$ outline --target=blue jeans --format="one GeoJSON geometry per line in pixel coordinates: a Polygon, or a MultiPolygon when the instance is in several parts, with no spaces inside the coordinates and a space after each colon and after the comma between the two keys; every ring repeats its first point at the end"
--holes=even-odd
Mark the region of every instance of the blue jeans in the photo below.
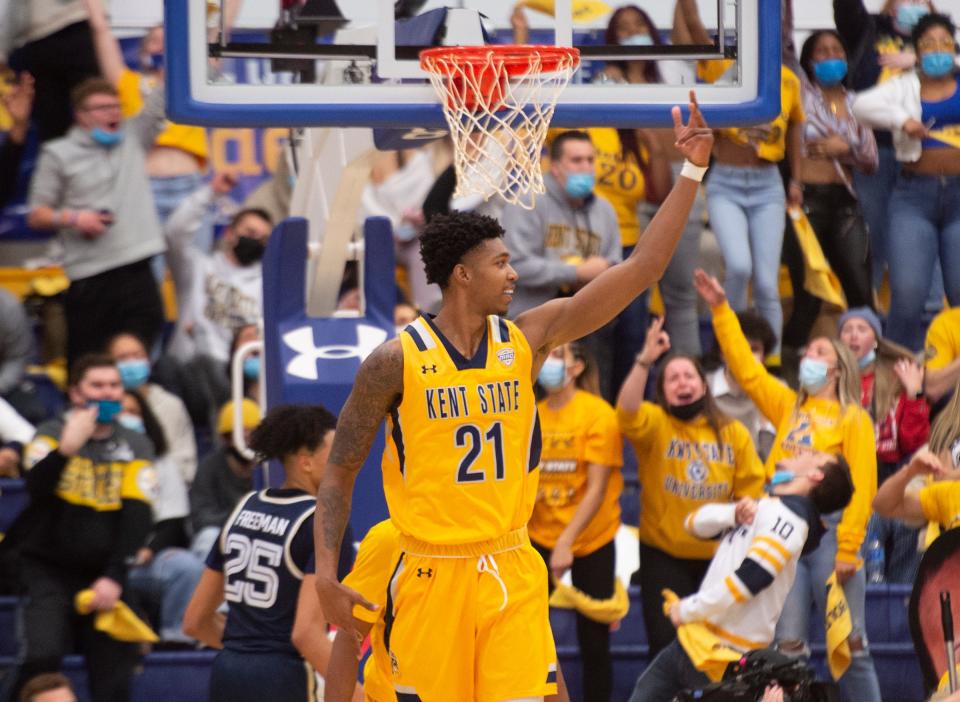
{"type": "Polygon", "coordinates": [[[713,166],[706,185],[707,203],[711,226],[715,234],[725,262],[725,290],[733,310],[740,311],[747,309],[748,284],[752,281],[754,305],[779,337],[774,353],[779,353],[779,340],[783,322],[779,291],[779,270],[785,223],[785,198],[781,176],[776,166],[749,167],[733,166],[720,163],[713,166]]]}
{"type": "MultiPolygon", "coordinates": [[[[805,645],[802,655],[809,656],[808,642],[810,626],[811,603],[815,616],[823,618],[826,610],[826,581],[834,569],[837,549],[836,528],[842,513],[838,512],[823,518],[828,528],[816,550],[801,557],[798,564],[796,580],[788,596],[777,625],[775,639],[781,645],[787,642],[801,642],[805,645]]],[[[865,627],[865,595],[866,585],[864,568],[860,568],[856,573],[843,587],[852,620],[851,638],[859,637],[863,643],[862,651],[853,651],[851,665],[838,683],[846,700],[861,702],[881,702],[879,684],[868,646],[865,627]]],[[[792,651],[781,651],[789,655],[792,651]]]]}
{"type": "MultiPolygon", "coordinates": [[[[177,176],[163,177],[150,177],[150,184],[158,219],[161,227],[165,227],[167,220],[183,201],[187,197],[201,187],[204,182],[202,174],[196,173],[177,176]]],[[[213,229],[212,220],[197,229],[194,239],[194,243],[200,251],[207,252],[211,251],[213,243],[213,229]]],[[[165,266],[165,257],[161,255],[154,258],[152,265],[154,273],[158,280],[162,280],[165,266]]]]}
{"type": "Polygon", "coordinates": [[[900,168],[892,146],[878,146],[879,168],[871,175],[854,168],[854,185],[864,219],[866,220],[870,236],[870,244],[873,286],[877,290],[880,286],[884,272],[887,268],[887,242],[889,227],[888,208],[891,196],[900,168]]]}
{"type": "Polygon", "coordinates": [[[675,640],[661,651],[640,676],[629,699],[629,702],[671,702],[677,694],[685,690],[694,690],[710,685],[710,680],[706,675],[696,669],[679,642],[675,640]]]}
{"type": "MultiPolygon", "coordinates": [[[[644,291],[624,308],[616,318],[613,334],[613,350],[612,371],[613,375],[608,399],[615,399],[623,382],[634,365],[636,356],[642,350],[649,320],[649,291],[644,291]]],[[[623,246],[622,251],[623,260],[627,260],[635,246],[623,246]]]]}
{"type": "Polygon", "coordinates": [[[183,615],[204,568],[203,562],[186,549],[176,548],[168,548],[161,551],[146,565],[132,568],[128,575],[128,587],[153,607],[159,610],[159,636],[162,641],[171,642],[193,642],[183,633],[182,626],[183,615]]]}
{"type": "Polygon", "coordinates": [[[945,177],[916,175],[901,171],[891,199],[889,213],[891,230],[888,240],[888,260],[897,262],[890,268],[891,306],[886,337],[913,350],[922,349],[924,341],[924,313],[938,256],[942,267],[942,278],[946,295],[951,305],[960,304],[960,176],[945,177]]]}
{"type": "MultiPolygon", "coordinates": [[[[700,246],[703,227],[705,203],[702,196],[698,194],[690,213],[681,238],[659,284],[666,313],[666,330],[670,336],[672,350],[698,357],[702,354],[697,307],[698,297],[691,283],[694,271],[700,264],[700,246]]],[[[673,162],[672,167],[675,181],[679,176],[682,162],[673,162]]]]}

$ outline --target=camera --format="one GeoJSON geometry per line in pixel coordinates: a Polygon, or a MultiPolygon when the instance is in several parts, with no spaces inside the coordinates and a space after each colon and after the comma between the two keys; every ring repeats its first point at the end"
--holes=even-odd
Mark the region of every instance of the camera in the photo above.
{"type": "Polygon", "coordinates": [[[724,674],[723,680],[701,689],[683,692],[675,698],[675,702],[761,702],[767,686],[777,683],[784,691],[784,702],[839,702],[839,694],[835,685],[816,681],[813,671],[802,661],[790,658],[770,649],[761,649],[745,654],[740,660],[730,664],[724,674]]]}

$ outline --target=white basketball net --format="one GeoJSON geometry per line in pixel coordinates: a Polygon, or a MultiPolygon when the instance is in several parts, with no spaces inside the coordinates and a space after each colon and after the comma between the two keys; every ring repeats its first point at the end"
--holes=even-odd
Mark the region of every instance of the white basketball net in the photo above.
{"type": "Polygon", "coordinates": [[[493,48],[480,58],[464,59],[453,54],[421,56],[421,63],[439,97],[454,144],[454,162],[457,178],[456,198],[476,193],[486,199],[497,193],[507,202],[532,210],[535,195],[545,192],[540,163],[542,149],[559,94],[566,86],[580,61],[576,51],[569,51],[549,60],[550,72],[544,72],[542,54],[534,47],[519,47],[507,56],[493,48]]]}

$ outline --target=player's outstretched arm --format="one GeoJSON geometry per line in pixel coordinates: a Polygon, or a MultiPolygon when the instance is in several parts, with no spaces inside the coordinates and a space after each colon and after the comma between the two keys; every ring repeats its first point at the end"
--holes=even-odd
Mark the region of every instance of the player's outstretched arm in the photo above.
{"type": "Polygon", "coordinates": [[[371,609],[376,608],[354,591],[341,585],[336,578],[342,538],[350,513],[352,493],[356,475],[367,456],[384,417],[399,400],[402,393],[403,355],[399,340],[395,339],[381,345],[365,360],[357,374],[352,391],[340,414],[329,459],[318,489],[315,523],[316,584],[321,606],[328,622],[355,635],[352,605],[359,603],[371,609]]]}
{"type": "Polygon", "coordinates": [[[224,573],[206,567],[203,572],[183,617],[183,629],[185,634],[212,648],[219,649],[223,647],[222,641],[226,618],[218,610],[224,600],[224,573]]]}
{"type": "MultiPolygon", "coordinates": [[[[357,684],[357,674],[358,662],[355,652],[354,643],[348,633],[343,631],[338,631],[333,642],[332,652],[325,676],[324,695],[325,702],[350,702],[356,699],[363,700],[362,688],[357,684]]],[[[355,618],[355,626],[364,638],[372,627],[370,623],[355,618]]]]}
{"type": "MultiPolygon", "coordinates": [[[[684,229],[699,187],[697,180],[681,176],[641,237],[629,258],[605,271],[571,297],[553,300],[520,315],[516,321],[540,359],[554,347],[589,334],[610,321],[642,292],[660,279],[673,254],[684,229]]],[[[708,165],[713,142],[713,135],[700,112],[694,92],[690,91],[690,117],[686,126],[682,123],[680,107],[673,107],[673,114],[676,148],[692,164],[703,167],[708,165]]]]}

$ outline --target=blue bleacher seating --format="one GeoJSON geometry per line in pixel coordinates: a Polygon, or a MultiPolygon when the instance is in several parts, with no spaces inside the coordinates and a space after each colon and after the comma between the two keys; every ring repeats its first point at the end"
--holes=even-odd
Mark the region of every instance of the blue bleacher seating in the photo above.
{"type": "MultiPolygon", "coordinates": [[[[922,702],[921,674],[914,654],[907,621],[906,602],[910,589],[907,585],[869,586],[867,597],[868,633],[884,699],[888,702],[922,702]]],[[[214,652],[152,653],[145,658],[143,668],[135,683],[134,702],[160,702],[166,700],[181,702],[201,702],[206,699],[210,665],[214,652]]],[[[631,611],[611,637],[615,682],[614,700],[625,700],[647,661],[647,649],[637,588],[630,588],[631,611]]],[[[575,701],[579,698],[581,675],[573,612],[553,609],[551,619],[562,667],[575,701]]],[[[8,669],[13,663],[16,653],[15,620],[16,598],[0,598],[0,671],[8,669]]],[[[86,685],[81,656],[69,656],[65,662],[65,672],[80,685],[86,685]]],[[[813,636],[812,663],[823,678],[827,675],[821,634],[813,636]]],[[[83,687],[80,702],[89,699],[83,687]]]]}

